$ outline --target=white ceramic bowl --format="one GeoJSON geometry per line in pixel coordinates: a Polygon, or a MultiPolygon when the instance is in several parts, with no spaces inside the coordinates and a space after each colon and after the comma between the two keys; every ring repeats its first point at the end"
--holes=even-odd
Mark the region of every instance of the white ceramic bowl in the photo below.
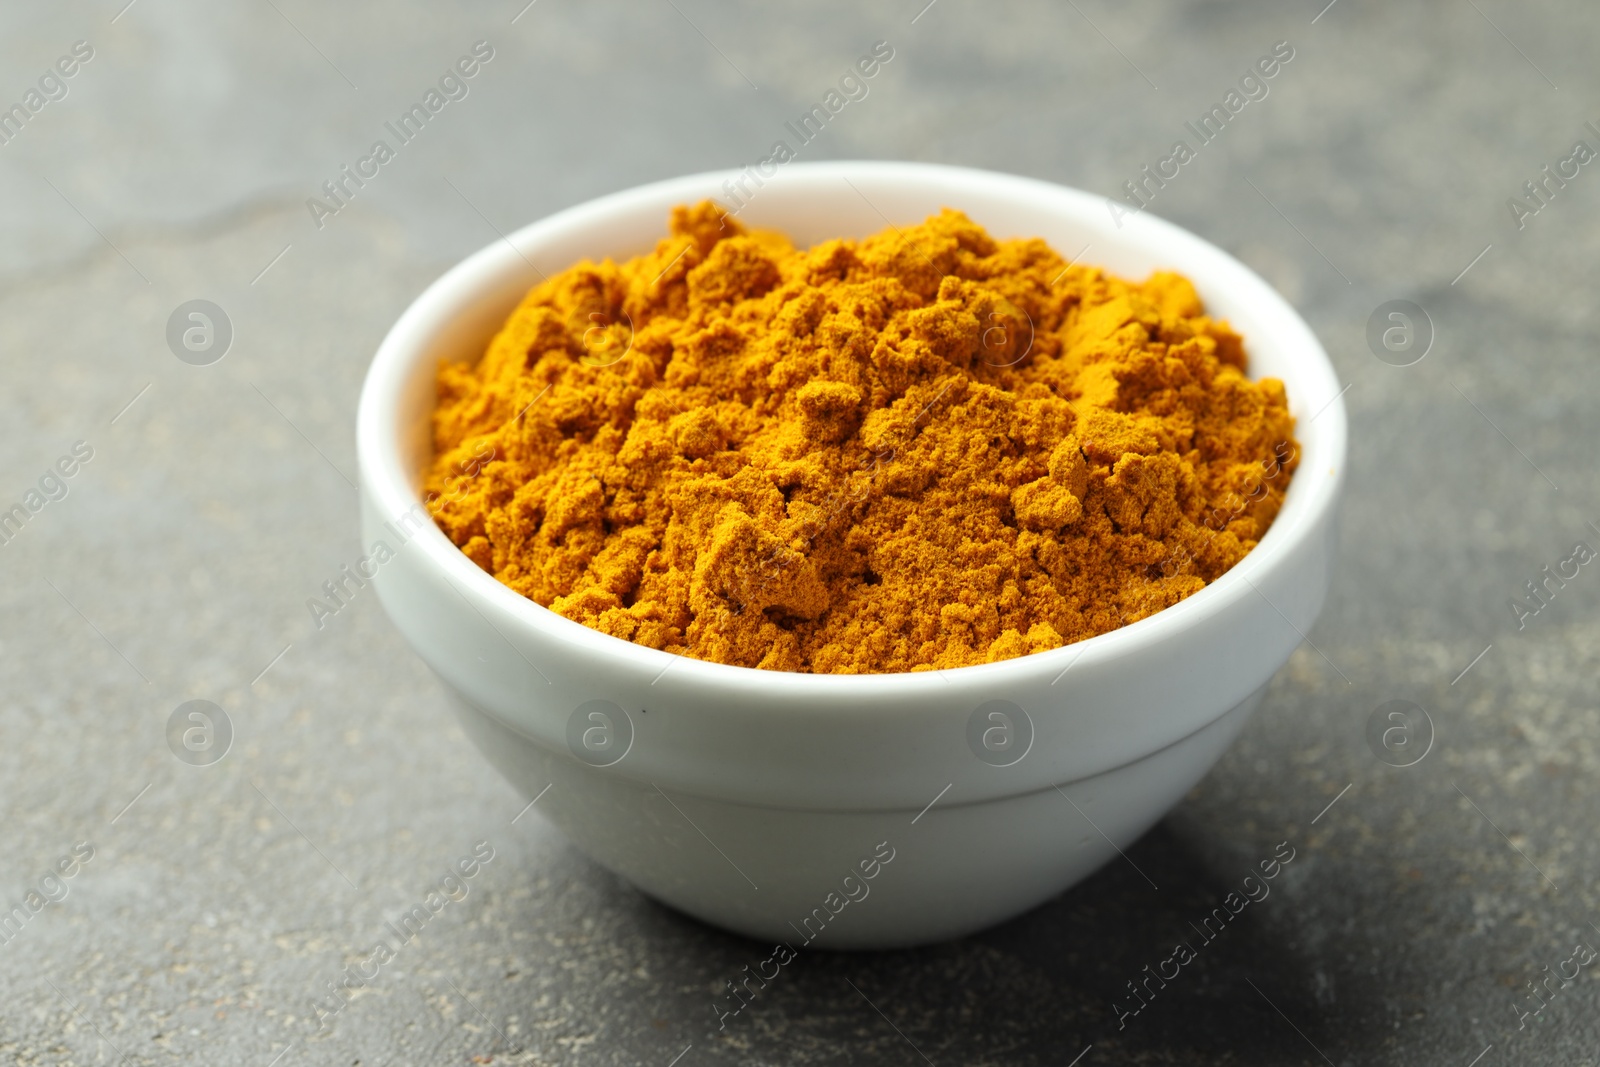
{"type": "Polygon", "coordinates": [[[560,617],[508,589],[461,554],[421,511],[417,485],[431,448],[429,422],[438,360],[473,360],[531,283],[587,257],[624,259],[652,248],[673,205],[725,195],[733,171],[687,176],[604,197],[556,214],[474,254],[435,282],[406,310],[377,351],[361,396],[358,431],[364,539],[400,548],[373,579],[392,621],[453,692],[464,727],[494,765],[585,853],[658,899],[720,927],[761,938],[836,948],[904,946],[958,936],[1019,914],[1079,881],[1145,832],[1209,769],[1260,701],[1265,686],[1312,626],[1329,587],[1347,424],[1333,368],[1304,320],[1257,275],[1210,243],[1146,213],[1114,221],[1104,199],[1048,183],[978,170],[908,163],[852,162],[785,165],[752,196],[740,220],[788,233],[799,245],[913,223],[949,204],[1001,237],[1041,236],[1058,251],[1139,279],[1155,268],[1173,268],[1193,280],[1209,310],[1243,333],[1254,374],[1284,380],[1303,453],[1281,513],[1261,543],[1234,569],[1185,601],[1122,629],[1055,651],[942,672],[850,676],[779,673],[696,661],[627,643],[560,617]]]}

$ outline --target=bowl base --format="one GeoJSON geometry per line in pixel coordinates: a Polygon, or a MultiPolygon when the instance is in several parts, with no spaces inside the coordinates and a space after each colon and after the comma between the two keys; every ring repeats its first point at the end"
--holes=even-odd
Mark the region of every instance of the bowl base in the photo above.
{"type": "MultiPolygon", "coordinates": [[[[500,772],[529,799],[545,792],[536,810],[565,833],[579,850],[665,905],[730,932],[799,949],[882,949],[915,946],[963,936],[1017,916],[1077,883],[1131,845],[1199,781],[1261,702],[1264,686],[1205,727],[1143,758],[1093,776],[1001,799],[962,804],[958,781],[928,810],[834,811],[762,807],[664,791],[654,785],[556,753],[456,695],[452,701],[466,732],[500,772]]],[[[928,796],[938,794],[944,783],[929,782],[928,796]]]]}

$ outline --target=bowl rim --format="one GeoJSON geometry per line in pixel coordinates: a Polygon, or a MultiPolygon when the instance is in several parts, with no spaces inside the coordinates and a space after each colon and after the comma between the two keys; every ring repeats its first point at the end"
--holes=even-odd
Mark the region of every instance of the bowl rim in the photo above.
{"type": "MultiPolygon", "coordinates": [[[[850,674],[789,672],[717,663],[654,649],[603,633],[550,611],[481,570],[429,519],[404,543],[450,584],[546,642],[617,668],[654,667],[658,680],[670,672],[678,686],[694,684],[755,693],[777,686],[836,699],[869,698],[897,690],[943,690],[956,680],[998,690],[1045,675],[1058,677],[1073,667],[1101,664],[1135,654],[1224,613],[1243,599],[1257,595],[1263,573],[1280,566],[1327,523],[1340,495],[1346,466],[1347,426],[1342,390],[1325,350],[1298,312],[1262,278],[1230,254],[1189,231],[1145,211],[1116,218],[1107,211],[1110,199],[1056,183],[999,172],[941,164],[871,161],[792,162],[778,172],[781,180],[897,178],[989,187],[989,191],[1054,201],[1053,208],[1094,226],[1093,213],[1102,213],[1135,243],[1166,242],[1212,262],[1209,288],[1238,287],[1292,334],[1302,390],[1289,394],[1303,457],[1283,508],[1260,542],[1226,573],[1176,604],[1117,629],[1054,649],[996,662],[921,671],[850,674]],[[1313,421],[1322,474],[1309,471],[1304,446],[1313,421]],[[1322,397],[1306,403],[1303,386],[1320,381],[1322,397]]],[[[356,430],[360,489],[379,512],[394,521],[422,503],[403,457],[398,422],[401,399],[420,363],[435,367],[439,358],[431,333],[466,313],[475,299],[508,274],[528,274],[539,244],[593,226],[618,213],[652,203],[663,205],[658,218],[672,205],[710,197],[749,168],[701,172],[624,189],[565,208],[499,238],[458,262],[434,281],[403,311],[375,351],[360,393],[356,430]]]]}

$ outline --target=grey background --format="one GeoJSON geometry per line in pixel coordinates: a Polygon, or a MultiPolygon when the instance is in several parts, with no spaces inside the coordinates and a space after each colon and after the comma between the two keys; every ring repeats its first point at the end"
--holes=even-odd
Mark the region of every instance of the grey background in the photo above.
{"type": "Polygon", "coordinates": [[[0,505],[9,506],[81,438],[94,457],[0,555],[0,901],[11,908],[79,841],[96,851],[55,902],[0,948],[0,1057],[19,1063],[458,1064],[1013,1064],[1122,1063],[1596,1063],[1599,1001],[1591,967],[1521,1031],[1526,984],[1599,935],[1595,720],[1600,576],[1589,566],[1521,631],[1507,601],[1581,539],[1600,544],[1594,437],[1598,167],[1588,166],[1519,232],[1505,202],[1600,120],[1593,4],[1486,0],[1111,4],[912,2],[767,6],[657,0],[622,6],[522,1],[385,4],[110,2],[7,6],[0,15],[0,101],[13,102],[79,38],[96,55],[0,155],[0,505]],[[754,161],[879,38],[896,56],[801,158],[931,159],[1013,171],[1113,195],[1280,39],[1296,57],[1151,206],[1250,263],[1306,314],[1347,382],[1353,439],[1340,567],[1327,611],[1214,773],[1128,854],[1158,889],[1123,862],[1014,923],[953,945],[880,955],[805,955],[720,1035],[709,1005],[721,983],[768,953],[658,907],[571,850],[469,747],[427,672],[365,593],[316,630],[304,602],[357,555],[353,413],[366,363],[389,323],[426,283],[463,255],[550,211],[647,180],[754,161]],[[496,56],[434,123],[319,232],[303,203],[480,38],[496,56]],[[318,1037],[310,1001],[480,839],[497,850],[465,900],[448,908],[318,1037]],[[1298,850],[1285,874],[1123,1030],[1112,1004],[1281,840],[1298,850]],[[1362,733],[1371,710],[1391,698],[1423,705],[1436,731],[1428,757],[1404,770],[1379,761],[1362,733]],[[1394,298],[1426,307],[1438,336],[1422,363],[1394,369],[1367,351],[1367,316],[1394,298]],[[232,751],[207,768],[180,764],[164,741],[168,715],[188,699],[215,700],[232,718],[232,751]],[[168,314],[196,297],[226,308],[236,339],[220,363],[189,367],[165,346],[168,314]]]}

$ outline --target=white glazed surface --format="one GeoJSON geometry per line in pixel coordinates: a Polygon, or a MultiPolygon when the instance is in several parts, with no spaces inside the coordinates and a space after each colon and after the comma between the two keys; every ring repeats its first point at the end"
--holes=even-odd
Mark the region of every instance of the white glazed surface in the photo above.
{"type": "Polygon", "coordinates": [[[1051,652],[949,671],[861,676],[788,674],[711,664],[632,645],[559,617],[508,589],[469,561],[420,513],[416,484],[430,451],[429,421],[438,359],[473,360],[517,300],[538,279],[586,258],[624,258],[652,248],[673,205],[716,197],[736,171],[692,176],[604,197],[534,224],[468,258],[428,288],[389,331],[370,368],[357,418],[364,540],[405,544],[373,579],[388,613],[416,650],[455,692],[470,736],[529,798],[551,785],[537,807],[587,853],[669,904],[742,933],[799,943],[800,923],[881,840],[896,852],[861,902],[846,906],[815,943],[833,948],[905,945],[954,936],[1015,915],[1081,879],[1149,827],[1211,766],[1319,613],[1328,588],[1346,444],[1345,413],[1329,360],[1302,319],[1252,271],[1201,239],[1147,214],[1113,220],[1103,199],[1047,183],[987,172],[922,164],[833,163],[788,165],[752,197],[740,221],[787,232],[799,245],[913,223],[947,205],[961,209],[997,237],[1041,236],[1059,252],[1134,278],[1164,267],[1189,276],[1212,314],[1229,320],[1245,339],[1252,375],[1284,379],[1302,455],[1281,514],[1258,546],[1233,570],[1176,606],[1113,632],[1051,652]],[[634,737],[625,757],[603,769],[578,761],[567,744],[569,717],[589,700],[610,701],[625,711],[634,737]],[[966,740],[970,716],[991,699],[1025,708],[1035,736],[1025,758],[1006,768],[979,761],[966,740]]]}

